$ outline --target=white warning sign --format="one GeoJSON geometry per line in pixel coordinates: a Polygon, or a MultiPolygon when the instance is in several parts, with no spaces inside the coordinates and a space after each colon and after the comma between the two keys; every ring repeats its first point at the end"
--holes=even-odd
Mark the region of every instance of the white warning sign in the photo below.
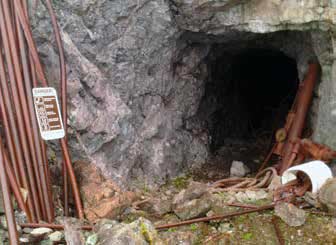
{"type": "Polygon", "coordinates": [[[51,87],[46,87],[42,88],[33,88],[33,95],[36,115],[41,135],[42,139],[47,140],[51,140],[63,138],[65,135],[65,133],[61,116],[57,97],[57,93],[55,89],[51,87]]]}

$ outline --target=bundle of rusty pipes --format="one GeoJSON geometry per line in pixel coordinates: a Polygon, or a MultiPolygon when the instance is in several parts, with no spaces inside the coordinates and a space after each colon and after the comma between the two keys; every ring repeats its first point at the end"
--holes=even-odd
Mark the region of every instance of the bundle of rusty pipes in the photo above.
{"type": "MultiPolygon", "coordinates": [[[[0,0],[0,103],[2,134],[0,138],[0,177],[6,215],[8,225],[10,242],[18,245],[18,238],[10,195],[13,193],[20,209],[25,212],[28,222],[35,222],[45,221],[51,223],[54,219],[54,211],[48,163],[46,152],[46,145],[40,137],[33,104],[32,87],[47,87],[48,85],[31,32],[29,20],[27,0],[0,0]]],[[[76,206],[78,217],[83,219],[83,210],[77,185],[67,145],[66,137],[59,140],[63,155],[64,171],[64,202],[65,214],[68,214],[68,177],[69,177],[76,206]]],[[[50,14],[60,58],[60,84],[63,122],[66,122],[66,74],[63,50],[60,34],[50,0],[46,0],[45,4],[50,14]]]]}

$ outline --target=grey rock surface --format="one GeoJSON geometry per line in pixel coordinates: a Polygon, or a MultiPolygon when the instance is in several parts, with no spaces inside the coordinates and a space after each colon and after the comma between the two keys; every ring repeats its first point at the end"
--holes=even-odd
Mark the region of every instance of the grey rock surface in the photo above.
{"type": "MultiPolygon", "coordinates": [[[[274,47],[280,50],[297,61],[301,79],[306,69],[307,61],[316,57],[322,66],[322,81],[316,89],[316,97],[311,114],[315,140],[336,148],[336,119],[334,95],[336,95],[333,39],[336,19],[336,7],[333,1],[251,0],[206,0],[202,1],[190,0],[114,0],[65,0],[53,2],[59,19],[66,54],[68,75],[69,132],[73,158],[87,158],[102,169],[103,173],[121,185],[129,185],[131,179],[161,183],[168,177],[176,176],[188,167],[205,163],[210,152],[209,147],[211,136],[204,125],[217,108],[215,102],[210,105],[203,102],[203,110],[200,106],[205,94],[205,85],[209,78],[209,72],[206,59],[229,51],[232,55],[238,50],[249,45],[274,47]],[[278,32],[295,30],[300,32],[278,32]]],[[[48,16],[43,4],[39,3],[33,13],[33,30],[44,65],[51,85],[59,79],[58,70],[58,58],[48,16]]]]}
{"type": "Polygon", "coordinates": [[[277,204],[275,207],[275,214],[278,216],[287,224],[294,227],[303,225],[305,223],[306,219],[307,216],[305,211],[301,209],[296,207],[295,205],[289,203],[285,203],[284,202],[277,204]]]}
{"type": "Polygon", "coordinates": [[[319,191],[318,196],[318,200],[327,211],[335,215],[336,215],[336,178],[332,178],[332,179],[327,180],[327,182],[323,185],[319,191]]]}
{"type": "Polygon", "coordinates": [[[250,170],[243,162],[239,161],[233,161],[230,170],[230,177],[243,177],[250,173],[250,170]]]}
{"type": "Polygon", "coordinates": [[[182,220],[186,220],[203,216],[211,209],[211,200],[210,202],[211,196],[212,195],[208,194],[206,195],[205,195],[200,198],[195,199],[176,205],[173,210],[176,215],[182,220]]]}

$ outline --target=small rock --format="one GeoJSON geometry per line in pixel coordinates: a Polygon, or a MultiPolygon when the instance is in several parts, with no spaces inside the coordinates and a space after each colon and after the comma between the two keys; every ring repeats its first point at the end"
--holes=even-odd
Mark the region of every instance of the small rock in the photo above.
{"type": "Polygon", "coordinates": [[[294,205],[289,203],[285,203],[283,202],[284,203],[279,203],[279,204],[275,206],[275,214],[281,218],[284,222],[290,226],[300,226],[304,224],[306,220],[306,212],[303,210],[298,208],[294,205]]]}
{"type": "Polygon", "coordinates": [[[94,235],[90,235],[87,239],[85,245],[96,245],[98,241],[98,234],[92,234],[94,235]]]}
{"type": "Polygon", "coordinates": [[[263,190],[259,190],[255,191],[248,190],[245,192],[250,201],[254,202],[260,200],[266,199],[268,198],[268,194],[267,192],[263,190]]]}
{"type": "Polygon", "coordinates": [[[28,234],[30,234],[33,230],[34,229],[30,228],[27,227],[23,229],[23,233],[28,234]]]}
{"type": "Polygon", "coordinates": [[[154,198],[154,197],[149,200],[149,201],[144,203],[140,205],[139,206],[140,209],[155,215],[160,216],[161,216],[172,211],[172,205],[171,200],[165,200],[158,198],[154,198]]]}
{"type": "Polygon", "coordinates": [[[40,236],[45,235],[52,232],[53,230],[49,228],[42,227],[40,228],[33,229],[31,233],[30,234],[34,236],[40,236]]]}
{"type": "Polygon", "coordinates": [[[64,236],[62,232],[58,231],[57,231],[55,232],[54,232],[50,234],[49,233],[48,239],[49,237],[50,241],[55,242],[60,242],[63,238],[64,236]]]}
{"type": "Polygon", "coordinates": [[[329,212],[335,215],[336,215],[336,178],[334,178],[327,180],[327,181],[321,188],[318,195],[318,199],[321,204],[323,208],[327,209],[328,211],[329,212]]]}
{"type": "Polygon", "coordinates": [[[248,197],[245,192],[237,192],[235,196],[235,198],[238,202],[243,203],[245,203],[248,199],[248,197]]]}
{"type": "Polygon", "coordinates": [[[200,198],[189,201],[176,205],[173,210],[174,212],[180,219],[185,220],[205,215],[211,208],[211,200],[210,202],[211,196],[212,195],[208,194],[206,195],[205,195],[200,198]]]}
{"type": "Polygon", "coordinates": [[[151,222],[143,218],[139,218],[139,219],[129,224],[121,223],[117,224],[112,227],[101,226],[97,233],[98,235],[98,245],[123,244],[156,244],[160,245],[162,242],[158,235],[157,231],[151,222]]]}
{"type": "Polygon", "coordinates": [[[250,170],[243,162],[239,161],[233,161],[230,170],[230,177],[243,177],[250,173],[250,170]]]}
{"type": "MultiPolygon", "coordinates": [[[[20,237],[19,239],[20,243],[29,243],[30,241],[28,237],[20,237]]],[[[1,241],[1,240],[0,239],[0,241],[1,241]]]]}
{"type": "Polygon", "coordinates": [[[188,188],[183,190],[173,197],[173,205],[177,205],[194,199],[199,198],[203,195],[208,192],[208,187],[206,184],[198,182],[191,181],[188,186],[188,188]]]}
{"type": "Polygon", "coordinates": [[[303,197],[304,200],[309,204],[317,208],[321,208],[321,206],[317,198],[318,197],[317,194],[310,192],[306,192],[304,196],[303,197]]]}
{"type": "Polygon", "coordinates": [[[228,223],[221,223],[218,228],[218,231],[222,233],[229,233],[233,231],[233,227],[232,224],[228,223]]]}

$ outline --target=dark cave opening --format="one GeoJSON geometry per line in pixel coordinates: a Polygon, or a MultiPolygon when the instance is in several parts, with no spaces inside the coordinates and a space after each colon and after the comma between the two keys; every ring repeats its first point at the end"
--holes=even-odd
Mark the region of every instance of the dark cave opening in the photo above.
{"type": "Polygon", "coordinates": [[[232,49],[229,45],[217,44],[213,45],[207,61],[208,75],[205,85],[205,91],[199,109],[197,117],[202,122],[208,133],[208,145],[210,154],[207,162],[208,174],[196,173],[206,178],[217,179],[229,176],[232,161],[243,161],[252,172],[256,171],[266,156],[274,141],[275,131],[284,125],[287,115],[294,101],[299,84],[299,75],[297,61],[278,49],[267,46],[253,45],[249,46],[241,42],[232,49]]]}
{"type": "Polygon", "coordinates": [[[272,49],[250,48],[242,51],[232,56],[230,64],[228,64],[227,56],[219,57],[214,61],[210,65],[211,78],[213,81],[209,83],[206,92],[214,92],[216,106],[216,110],[212,113],[210,127],[211,142],[210,147],[212,152],[217,150],[228,141],[234,139],[251,141],[262,135],[266,135],[271,137],[273,131],[282,125],[295,97],[299,82],[296,61],[280,51],[272,49]]]}

